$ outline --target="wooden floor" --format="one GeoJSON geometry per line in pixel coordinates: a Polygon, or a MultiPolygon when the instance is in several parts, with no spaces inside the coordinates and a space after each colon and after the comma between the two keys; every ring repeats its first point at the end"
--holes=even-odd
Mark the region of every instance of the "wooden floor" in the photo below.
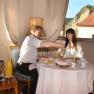
{"type": "Polygon", "coordinates": [[[14,94],[14,91],[12,90],[3,90],[5,91],[0,91],[0,94],[14,94]]]}
{"type": "Polygon", "coordinates": [[[5,91],[0,91],[0,94],[10,94],[5,91]]]}
{"type": "MultiPolygon", "coordinates": [[[[13,92],[7,91],[0,91],[0,94],[15,94],[13,92]]],[[[88,93],[90,94],[94,94],[94,92],[92,93],[88,93]]]]}

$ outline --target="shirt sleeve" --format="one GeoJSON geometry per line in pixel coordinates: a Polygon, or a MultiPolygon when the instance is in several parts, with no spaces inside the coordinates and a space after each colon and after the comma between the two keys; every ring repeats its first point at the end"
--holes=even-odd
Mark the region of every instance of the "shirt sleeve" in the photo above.
{"type": "Polygon", "coordinates": [[[43,42],[35,37],[28,36],[28,38],[27,36],[23,42],[22,46],[26,46],[33,47],[37,48],[41,46],[41,42],[43,42]]]}
{"type": "Polygon", "coordinates": [[[83,57],[83,53],[82,48],[80,44],[77,44],[77,50],[76,48],[77,52],[76,56],[77,54],[77,58],[78,56],[79,58],[83,57]]]}
{"type": "Polygon", "coordinates": [[[33,36],[31,37],[32,36],[27,36],[24,40],[22,44],[20,52],[20,56],[18,60],[18,64],[20,62],[28,62],[26,61],[31,62],[35,62],[36,60],[37,55],[37,51],[36,48],[40,47],[41,43],[41,40],[40,40],[33,36]],[[33,52],[33,56],[32,54],[33,52]],[[27,58],[28,58],[28,59],[27,60],[27,58]],[[31,59],[30,60],[30,58],[31,58],[31,59]]]}
{"type": "Polygon", "coordinates": [[[41,42],[43,42],[41,40],[35,37],[29,37],[28,44],[28,46],[31,46],[37,48],[41,46],[41,42]]]}

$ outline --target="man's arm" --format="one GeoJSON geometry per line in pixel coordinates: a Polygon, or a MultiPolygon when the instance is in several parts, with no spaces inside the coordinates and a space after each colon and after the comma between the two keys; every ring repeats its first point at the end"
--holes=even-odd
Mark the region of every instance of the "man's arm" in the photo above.
{"type": "Polygon", "coordinates": [[[60,48],[64,48],[64,44],[55,42],[49,41],[42,41],[41,44],[42,47],[55,47],[60,48]]]}

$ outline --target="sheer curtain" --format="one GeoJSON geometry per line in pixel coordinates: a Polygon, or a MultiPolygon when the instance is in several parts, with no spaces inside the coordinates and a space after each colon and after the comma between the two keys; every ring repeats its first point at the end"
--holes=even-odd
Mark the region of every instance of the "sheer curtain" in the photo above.
{"type": "Polygon", "coordinates": [[[69,0],[33,0],[33,14],[31,14],[35,17],[39,17],[44,18],[44,27],[46,34],[47,39],[54,40],[56,40],[58,36],[60,31],[63,29],[63,25],[67,9],[68,3],[69,0]]]}
{"type": "Polygon", "coordinates": [[[9,53],[8,49],[9,51],[9,46],[10,42],[7,38],[5,25],[4,20],[4,11],[3,10],[4,8],[3,3],[4,5],[4,0],[0,0],[0,59],[4,59],[5,61],[5,58],[9,56],[9,55],[8,51],[9,53]]]}
{"type": "Polygon", "coordinates": [[[63,25],[65,18],[66,13],[68,4],[68,0],[46,0],[47,4],[46,13],[45,21],[46,19],[45,25],[46,35],[48,39],[52,40],[56,40],[58,36],[60,31],[63,29],[63,25]]]}
{"type": "Polygon", "coordinates": [[[1,26],[0,37],[2,39],[0,39],[2,47],[0,47],[0,50],[1,48],[3,54],[1,56],[3,57],[8,56],[9,52],[9,46],[11,42],[13,43],[18,43],[20,46],[23,41],[28,31],[29,27],[29,22],[31,17],[37,17],[44,18],[44,27],[46,34],[47,38],[51,40],[56,40],[60,31],[63,27],[64,20],[66,13],[68,2],[70,0],[0,0],[1,7],[0,18],[1,16],[0,22],[1,26]],[[8,40],[8,39],[7,35],[8,34],[11,40],[12,41],[8,40]],[[7,34],[5,33],[7,32],[7,34]],[[4,50],[5,49],[7,50],[4,50]]]}
{"type": "Polygon", "coordinates": [[[55,40],[57,38],[60,31],[63,27],[64,20],[67,8],[68,0],[27,0],[29,1],[25,0],[4,0],[4,11],[5,21],[7,29],[8,32],[13,43],[18,42],[20,45],[24,39],[25,36],[28,31],[29,25],[29,21],[32,16],[35,17],[40,17],[45,19],[44,27],[45,29],[46,35],[48,39],[55,40]]]}
{"type": "Polygon", "coordinates": [[[27,0],[29,1],[25,0],[4,0],[4,9],[5,23],[7,29],[7,33],[8,32],[11,39],[13,43],[18,43],[20,46],[21,44],[24,39],[26,34],[27,34],[29,26],[29,20],[32,15],[33,7],[32,9],[33,5],[33,0],[27,0]]]}
{"type": "Polygon", "coordinates": [[[7,33],[8,32],[11,39],[13,43],[20,41],[19,40],[19,24],[18,20],[19,22],[18,13],[19,15],[18,11],[19,5],[18,0],[4,0],[4,12],[5,20],[5,24],[7,29],[7,33]]]}

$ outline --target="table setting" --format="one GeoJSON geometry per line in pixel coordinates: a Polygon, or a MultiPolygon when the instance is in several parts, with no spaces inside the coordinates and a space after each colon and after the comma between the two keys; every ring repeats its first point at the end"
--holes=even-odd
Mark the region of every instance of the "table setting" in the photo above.
{"type": "Polygon", "coordinates": [[[39,73],[38,83],[37,85],[36,94],[88,94],[88,93],[93,91],[93,85],[94,75],[93,71],[94,69],[92,65],[92,64],[89,63],[85,58],[81,58],[71,57],[66,58],[62,56],[60,56],[57,54],[55,54],[54,57],[42,57],[40,58],[38,63],[37,64],[38,69],[39,73]],[[84,84],[84,88],[83,86],[84,84]]]}
{"type": "Polygon", "coordinates": [[[73,69],[77,68],[75,69],[80,68],[81,69],[82,68],[83,69],[89,67],[90,67],[90,64],[92,68],[92,65],[89,63],[88,62],[85,58],[70,58],[58,57],[56,58],[52,57],[54,58],[50,57],[41,57],[38,62],[37,64],[40,65],[45,65],[52,66],[62,69],[73,69]]]}

